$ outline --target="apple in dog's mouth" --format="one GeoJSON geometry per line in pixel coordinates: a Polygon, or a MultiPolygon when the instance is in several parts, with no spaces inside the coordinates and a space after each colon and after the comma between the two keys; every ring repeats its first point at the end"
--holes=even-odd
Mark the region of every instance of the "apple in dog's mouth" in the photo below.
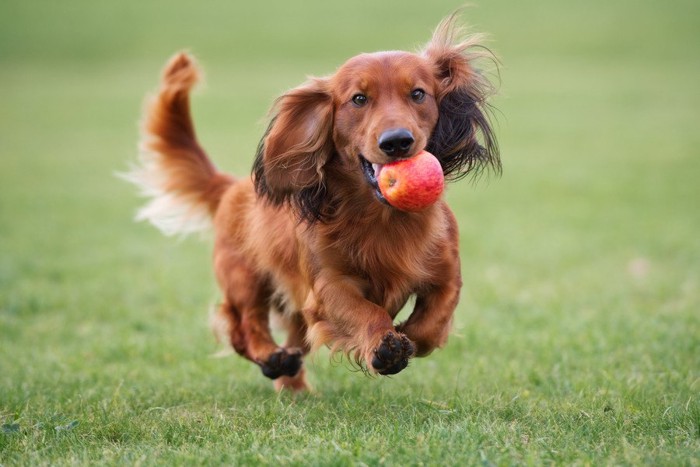
{"type": "Polygon", "coordinates": [[[435,156],[424,150],[410,158],[398,160],[385,164],[373,164],[362,157],[363,171],[368,182],[375,188],[378,199],[401,211],[417,212],[427,208],[436,202],[440,197],[444,189],[444,177],[441,165],[435,156]]]}

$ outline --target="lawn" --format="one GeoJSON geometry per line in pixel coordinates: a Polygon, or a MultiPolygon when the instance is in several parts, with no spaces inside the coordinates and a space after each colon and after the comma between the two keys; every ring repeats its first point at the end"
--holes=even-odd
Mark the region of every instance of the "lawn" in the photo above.
{"type": "Polygon", "coordinates": [[[354,53],[384,49],[415,49],[428,40],[432,27],[459,3],[445,1],[327,2],[124,2],[4,0],[0,5],[0,465],[126,464],[341,465],[700,465],[700,56],[700,3],[696,1],[481,2],[465,11],[467,22],[491,36],[488,45],[502,61],[495,115],[504,168],[503,176],[451,184],[446,195],[460,221],[464,287],[449,345],[392,378],[370,378],[321,351],[307,362],[315,394],[297,397],[275,393],[256,367],[237,357],[223,357],[208,328],[208,310],[218,299],[210,266],[210,240],[165,238],[148,225],[131,222],[140,201],[132,188],[113,175],[134,160],[143,95],[155,87],[161,66],[173,52],[185,48],[197,55],[208,77],[193,99],[200,138],[222,169],[247,174],[273,98],[311,75],[327,74],[354,53]]]}

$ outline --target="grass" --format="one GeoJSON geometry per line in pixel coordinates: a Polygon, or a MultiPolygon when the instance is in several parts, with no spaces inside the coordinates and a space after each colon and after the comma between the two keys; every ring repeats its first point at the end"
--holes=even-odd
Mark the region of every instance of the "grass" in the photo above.
{"type": "Polygon", "coordinates": [[[184,46],[200,57],[209,78],[194,102],[200,137],[221,167],[246,174],[272,98],[312,74],[329,73],[346,58],[361,51],[415,47],[426,41],[436,22],[456,6],[451,2],[321,2],[260,4],[148,2],[26,2],[10,0],[0,4],[0,452],[1,465],[129,464],[454,465],[570,464],[700,465],[700,184],[700,131],[700,54],[697,47],[700,4],[686,0],[661,5],[654,2],[487,2],[467,10],[468,21],[489,34],[502,62],[497,118],[505,172],[500,179],[452,185],[447,195],[460,221],[465,287],[449,346],[392,378],[368,378],[321,353],[308,363],[316,394],[294,398],[274,393],[256,368],[239,358],[211,358],[219,350],[207,328],[207,307],[217,300],[206,241],[168,239],[130,220],[138,202],[131,188],[112,176],[134,158],[138,116],[143,94],[155,86],[159,69],[170,54],[184,46]]]}

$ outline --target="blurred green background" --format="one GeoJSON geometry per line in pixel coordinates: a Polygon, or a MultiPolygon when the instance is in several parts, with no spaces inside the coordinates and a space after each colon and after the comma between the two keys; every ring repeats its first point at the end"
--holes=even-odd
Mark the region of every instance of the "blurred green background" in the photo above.
{"type": "MultiPolygon", "coordinates": [[[[493,0],[465,9],[464,18],[474,31],[489,33],[488,47],[500,58],[495,118],[504,167],[504,176],[451,185],[446,195],[460,221],[465,288],[449,346],[392,379],[368,379],[320,356],[310,363],[313,383],[326,398],[281,414],[346,451],[316,445],[296,453],[272,441],[268,445],[287,456],[276,461],[324,463],[330,448],[337,463],[377,463],[367,440],[377,436],[350,407],[366,403],[387,410],[416,405],[422,421],[399,419],[404,433],[378,429],[397,450],[389,463],[442,461],[513,463],[698,463],[700,431],[700,288],[700,128],[700,1],[605,1],[577,2],[493,0]],[[356,450],[319,419],[304,418],[314,411],[348,418],[348,434],[364,447],[356,450]],[[427,441],[423,434],[442,433],[427,441]]],[[[246,406],[280,410],[258,370],[241,359],[209,360],[216,347],[207,328],[207,307],[217,301],[206,241],[166,239],[149,226],[130,222],[140,201],[134,189],[113,176],[134,161],[143,96],[154,89],[166,58],[183,48],[195,54],[207,76],[194,95],[193,109],[200,139],[221,169],[247,174],[273,98],[312,75],[328,74],[353,54],[386,49],[416,50],[426,43],[439,20],[461,5],[452,1],[173,2],[4,0],[0,5],[0,423],[0,463],[93,462],[112,445],[107,461],[164,460],[139,445],[164,443],[185,453],[198,424],[175,415],[158,419],[150,408],[198,402],[189,412],[207,414],[229,405],[257,423],[247,429],[264,440],[272,426],[299,442],[288,426],[244,411],[246,406]],[[42,426],[71,427],[71,420],[80,420],[75,438],[60,439],[42,426]],[[158,425],[184,434],[179,443],[156,434],[158,425]]],[[[271,462],[265,449],[212,428],[200,436],[236,446],[239,453],[217,459],[224,462],[271,462]]]]}

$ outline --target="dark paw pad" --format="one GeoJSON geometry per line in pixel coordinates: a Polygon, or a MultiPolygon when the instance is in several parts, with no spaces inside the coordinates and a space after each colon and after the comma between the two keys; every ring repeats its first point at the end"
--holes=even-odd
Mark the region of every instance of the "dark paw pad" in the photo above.
{"type": "Polygon", "coordinates": [[[415,354],[415,346],[405,335],[399,334],[389,333],[385,335],[377,348],[374,352],[374,356],[371,363],[373,368],[381,375],[390,375],[398,373],[406,367],[410,358],[415,354]]]}
{"type": "Polygon", "coordinates": [[[259,363],[263,374],[270,379],[275,379],[281,376],[295,376],[299,371],[302,365],[302,352],[298,349],[285,349],[284,348],[276,351],[269,356],[267,360],[259,363]]]}

